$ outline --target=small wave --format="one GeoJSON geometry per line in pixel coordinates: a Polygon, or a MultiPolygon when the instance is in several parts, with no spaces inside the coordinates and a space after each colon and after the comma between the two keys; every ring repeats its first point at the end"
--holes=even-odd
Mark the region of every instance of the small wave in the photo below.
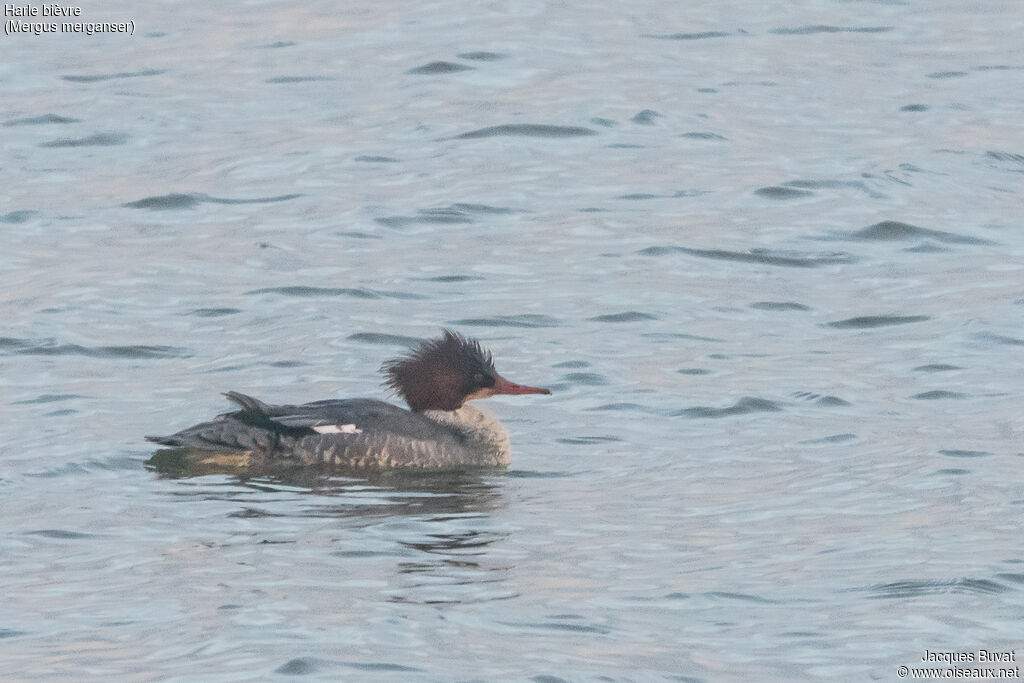
{"type": "Polygon", "coordinates": [[[553,471],[519,470],[512,469],[504,472],[503,476],[510,478],[535,479],[565,478],[577,476],[578,473],[553,471]]]}
{"type": "Polygon", "coordinates": [[[997,170],[1006,171],[1013,173],[1024,173],[1024,154],[1001,151],[987,151],[984,156],[987,165],[997,170]]]}
{"type": "Polygon", "coordinates": [[[690,139],[724,141],[728,140],[723,136],[715,133],[709,132],[694,131],[685,133],[679,135],[679,137],[690,139]]]}
{"type": "Polygon", "coordinates": [[[90,136],[75,139],[71,138],[63,138],[39,144],[40,147],[49,148],[65,148],[95,146],[115,146],[124,144],[130,137],[119,133],[97,133],[90,136]]]}
{"type": "Polygon", "coordinates": [[[977,339],[988,342],[1016,346],[1024,346],[1024,339],[1016,338],[1008,336],[995,334],[988,332],[985,332],[974,335],[977,339]]]}
{"type": "Polygon", "coordinates": [[[767,604],[774,604],[778,601],[755,595],[742,593],[717,591],[706,593],[707,596],[715,598],[767,604]]]}
{"type": "Polygon", "coordinates": [[[406,346],[411,347],[419,344],[422,340],[413,337],[383,333],[371,333],[357,333],[347,336],[348,340],[377,345],[402,346],[406,346]]]}
{"type": "Polygon", "coordinates": [[[881,315],[879,316],[862,316],[826,323],[826,327],[831,327],[839,329],[868,329],[927,321],[931,317],[922,315],[911,316],[881,315]]]}
{"type": "Polygon", "coordinates": [[[938,242],[979,245],[991,245],[996,243],[985,239],[915,226],[897,221],[883,221],[856,231],[847,233],[839,233],[838,236],[844,239],[866,241],[904,241],[922,239],[930,239],[938,242]]]}
{"type": "Polygon", "coordinates": [[[504,54],[486,51],[475,51],[473,52],[461,53],[455,56],[459,58],[474,61],[496,61],[508,58],[504,54]]]}
{"type": "Polygon", "coordinates": [[[80,119],[78,119],[51,114],[47,114],[40,116],[9,120],[2,125],[7,126],[40,125],[51,124],[67,124],[80,122],[80,119]]]}
{"type": "Polygon", "coordinates": [[[815,193],[807,190],[783,186],[769,186],[755,190],[754,194],[773,200],[785,200],[796,199],[811,196],[815,193]]]}
{"type": "Polygon", "coordinates": [[[367,232],[357,231],[339,231],[334,233],[336,235],[358,239],[383,239],[382,235],[367,232]]]}
{"type": "Polygon", "coordinates": [[[1009,162],[1024,165],[1024,155],[1015,153],[994,151],[986,151],[985,156],[990,159],[1003,162],[1009,162]]]}
{"type": "Polygon", "coordinates": [[[617,199],[624,200],[634,200],[632,201],[655,199],[669,197],[666,195],[661,195],[646,193],[634,193],[617,196],[617,199]]]}
{"type": "Polygon", "coordinates": [[[941,372],[964,369],[962,367],[948,364],[926,364],[928,365],[923,365],[913,368],[913,371],[934,373],[935,372],[941,372]]]}
{"type": "Polygon", "coordinates": [[[460,211],[493,215],[505,215],[522,212],[524,210],[508,207],[494,206],[483,204],[460,202],[451,205],[450,209],[460,211]]]}
{"type": "Polygon", "coordinates": [[[640,37],[663,40],[699,40],[726,37],[731,35],[730,33],[717,31],[709,31],[707,32],[684,33],[664,34],[644,34],[640,37]]]}
{"type": "Polygon", "coordinates": [[[288,84],[309,82],[331,81],[336,79],[324,76],[279,76],[266,79],[264,82],[270,84],[288,84]]]}
{"type": "Polygon", "coordinates": [[[273,294],[295,297],[329,297],[342,296],[363,299],[393,298],[398,299],[419,299],[426,298],[419,294],[396,291],[383,291],[364,288],[336,288],[305,286],[282,286],[278,287],[261,288],[245,292],[246,295],[273,294]]]}
{"type": "Polygon", "coordinates": [[[648,109],[644,109],[636,114],[631,119],[632,122],[640,125],[654,125],[656,118],[662,118],[662,115],[656,111],[648,109]]]}
{"type": "Polygon", "coordinates": [[[48,538],[67,540],[74,540],[90,538],[94,538],[94,535],[85,533],[60,529],[40,529],[42,530],[26,531],[23,535],[33,535],[48,538]]]}
{"type": "Polygon", "coordinates": [[[812,392],[801,391],[793,393],[793,397],[808,401],[812,401],[823,407],[844,407],[852,404],[834,395],[822,395],[812,392]]]}
{"type": "Polygon", "coordinates": [[[760,310],[777,311],[807,311],[811,310],[809,306],[794,302],[761,301],[749,304],[749,307],[760,310]]]}
{"type": "Polygon", "coordinates": [[[182,315],[187,315],[201,317],[218,317],[236,314],[242,312],[241,309],[224,307],[225,308],[203,308],[195,309],[182,315]]]}
{"type": "Polygon", "coordinates": [[[30,355],[45,355],[49,356],[76,355],[92,357],[117,359],[126,358],[138,359],[153,358],[189,358],[192,354],[190,350],[179,347],[156,345],[105,346],[89,347],[76,344],[61,344],[52,339],[34,340],[27,340],[12,338],[0,338],[0,352],[30,355]]]}
{"type": "Polygon", "coordinates": [[[277,287],[261,288],[245,292],[246,295],[271,294],[277,294],[285,296],[298,297],[343,296],[364,299],[376,299],[381,297],[371,290],[363,288],[330,288],[307,286],[283,286],[277,287]]]}
{"type": "Polygon", "coordinates": [[[354,158],[354,161],[360,162],[379,163],[395,163],[399,161],[393,157],[373,155],[360,155],[354,158]]]}
{"type": "Polygon", "coordinates": [[[795,180],[784,183],[783,186],[807,190],[856,190],[862,192],[872,198],[886,198],[885,194],[876,191],[870,188],[866,183],[859,181],[852,181],[825,179],[817,180],[795,180]]]}
{"type": "Polygon", "coordinates": [[[676,416],[683,416],[697,418],[721,418],[759,412],[779,412],[783,409],[778,403],[765,399],[754,397],[744,397],[731,406],[720,408],[701,406],[684,409],[675,413],[676,416]]]}
{"type": "Polygon", "coordinates": [[[0,216],[0,223],[17,224],[24,223],[31,219],[31,217],[39,212],[32,210],[17,210],[0,216]]]}
{"type": "Polygon", "coordinates": [[[301,657],[292,659],[276,669],[274,673],[286,675],[304,675],[321,672],[340,667],[352,668],[363,671],[388,672],[421,673],[422,669],[390,663],[332,661],[314,657],[301,657]]]}
{"type": "Polygon", "coordinates": [[[398,228],[416,224],[465,224],[475,222],[461,210],[450,209],[433,209],[419,210],[416,216],[389,216],[375,218],[375,222],[385,226],[398,228]]]}
{"type": "Polygon", "coordinates": [[[34,399],[18,401],[13,402],[13,405],[24,404],[38,404],[56,402],[86,397],[76,394],[42,394],[34,399]]]}
{"type": "Polygon", "coordinates": [[[418,280],[445,283],[451,283],[475,281],[481,281],[487,279],[480,276],[458,275],[452,275],[448,275],[419,278],[414,278],[418,280]]]}
{"type": "Polygon", "coordinates": [[[883,26],[877,27],[841,27],[829,25],[807,25],[807,26],[788,28],[778,28],[770,30],[769,33],[780,35],[807,35],[821,33],[878,33],[891,31],[892,27],[883,26]]]}
{"type": "Polygon", "coordinates": [[[801,444],[815,444],[836,443],[840,443],[856,439],[858,435],[851,433],[843,433],[799,442],[801,444]]]}
{"type": "Polygon", "coordinates": [[[579,372],[575,373],[569,373],[560,378],[559,382],[567,382],[571,384],[594,386],[599,386],[606,385],[610,382],[604,376],[598,373],[579,372]]]}
{"type": "Polygon", "coordinates": [[[474,67],[446,61],[435,61],[408,70],[406,73],[416,75],[434,75],[447,74],[473,70],[474,67]]]}
{"type": "Polygon", "coordinates": [[[569,445],[590,445],[602,443],[621,442],[622,438],[614,436],[579,436],[577,437],[564,437],[555,439],[557,442],[569,445]]]}
{"type": "Polygon", "coordinates": [[[910,580],[879,584],[856,590],[861,590],[872,593],[871,597],[881,599],[921,597],[931,595],[951,593],[961,593],[991,595],[1005,593],[1011,591],[1008,587],[1000,583],[986,579],[961,578],[946,581],[910,580]]]}
{"type": "Polygon", "coordinates": [[[520,628],[545,629],[583,633],[588,633],[607,634],[612,631],[608,628],[603,626],[551,621],[549,622],[497,622],[520,628]]]}
{"type": "Polygon", "coordinates": [[[523,314],[511,316],[497,316],[485,318],[469,318],[452,321],[448,324],[455,325],[478,326],[487,327],[513,327],[532,328],[557,327],[561,325],[560,321],[549,316],[537,314],[523,314]]]}
{"type": "Polygon", "coordinates": [[[271,203],[291,200],[301,196],[301,194],[290,194],[264,198],[242,199],[219,198],[200,193],[170,193],[165,195],[153,196],[122,204],[122,206],[129,208],[159,210],[176,210],[192,208],[203,202],[234,205],[234,204],[248,204],[271,203]]]}
{"type": "Polygon", "coordinates": [[[934,390],[920,393],[910,396],[911,399],[920,400],[935,400],[958,399],[968,398],[968,395],[963,393],[944,390],[934,390]]]}
{"type": "Polygon", "coordinates": [[[752,249],[746,252],[698,249],[675,246],[653,246],[637,251],[638,254],[649,256],[659,256],[677,253],[681,253],[709,259],[725,260],[773,266],[807,268],[829,265],[854,263],[854,257],[844,252],[833,252],[817,254],[809,254],[798,252],[763,249],[752,249]]]}
{"type": "Polygon", "coordinates": [[[79,83],[90,83],[118,79],[145,77],[160,75],[167,72],[164,70],[160,70],[148,69],[135,72],[121,72],[109,74],[93,75],[66,75],[61,77],[62,80],[79,83]]]}
{"type": "Polygon", "coordinates": [[[183,193],[171,193],[165,195],[148,197],[123,204],[124,207],[142,209],[167,210],[171,210],[191,208],[205,200],[206,195],[191,193],[187,194],[183,193]]]}
{"type": "Polygon", "coordinates": [[[943,449],[938,451],[939,454],[949,457],[968,458],[991,456],[992,453],[984,451],[963,450],[957,449],[943,449]]]}
{"type": "Polygon", "coordinates": [[[451,139],[473,139],[504,136],[517,136],[551,138],[564,138],[596,135],[598,133],[592,129],[584,127],[574,127],[540,124],[506,124],[479,129],[457,135],[451,139]]]}
{"type": "Polygon", "coordinates": [[[657,320],[658,316],[646,313],[635,311],[620,312],[622,313],[600,315],[587,319],[590,321],[612,323],[637,322],[647,320],[657,320]]]}
{"type": "Polygon", "coordinates": [[[609,412],[634,411],[655,414],[659,412],[653,408],[639,404],[630,402],[615,402],[592,407],[586,410],[596,412],[609,412]]]}

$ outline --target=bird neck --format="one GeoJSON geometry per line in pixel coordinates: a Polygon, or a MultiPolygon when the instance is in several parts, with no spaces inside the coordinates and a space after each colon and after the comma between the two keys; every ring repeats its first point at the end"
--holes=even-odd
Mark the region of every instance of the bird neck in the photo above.
{"type": "Polygon", "coordinates": [[[507,433],[498,420],[471,406],[464,405],[456,410],[447,411],[441,410],[425,410],[422,414],[433,421],[447,426],[456,431],[465,439],[467,447],[480,455],[480,465],[505,465],[509,464],[510,445],[507,433]]]}

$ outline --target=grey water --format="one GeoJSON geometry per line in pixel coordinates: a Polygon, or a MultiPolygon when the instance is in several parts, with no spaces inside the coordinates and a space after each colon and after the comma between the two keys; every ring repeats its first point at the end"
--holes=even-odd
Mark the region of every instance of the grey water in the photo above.
{"type": "Polygon", "coordinates": [[[135,22],[135,32],[0,36],[0,672],[5,680],[484,680],[581,681],[898,680],[897,667],[918,665],[927,652],[1024,651],[1024,375],[1024,50],[1024,16],[1017,2],[879,1],[572,3],[126,3],[82,5],[81,22],[135,22]],[[250,476],[235,472],[170,472],[145,465],[153,452],[142,435],[173,432],[229,408],[220,392],[236,389],[274,403],[385,394],[377,366],[445,327],[479,338],[509,380],[552,388],[553,395],[498,398],[478,404],[505,421],[514,447],[509,471],[425,476],[250,476]]]}

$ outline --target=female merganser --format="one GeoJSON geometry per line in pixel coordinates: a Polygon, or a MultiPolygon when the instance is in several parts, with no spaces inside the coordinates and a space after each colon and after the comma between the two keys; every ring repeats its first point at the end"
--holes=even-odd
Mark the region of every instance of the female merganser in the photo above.
{"type": "Polygon", "coordinates": [[[147,440],[185,451],[192,463],[215,462],[226,456],[244,466],[265,467],[319,465],[358,469],[407,468],[437,470],[477,466],[508,466],[510,450],[509,439],[499,421],[469,406],[466,401],[502,394],[550,394],[550,390],[511,383],[496,373],[491,355],[477,341],[448,330],[441,337],[424,342],[406,356],[389,360],[381,366],[387,385],[406,401],[411,410],[373,399],[324,400],[300,405],[273,406],[234,391],[224,394],[241,408],[168,436],[146,436],[147,440]]]}

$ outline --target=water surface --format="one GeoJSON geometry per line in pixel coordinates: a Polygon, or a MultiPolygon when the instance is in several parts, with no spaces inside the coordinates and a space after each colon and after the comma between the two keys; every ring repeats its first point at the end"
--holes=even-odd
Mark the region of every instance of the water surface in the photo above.
{"type": "Polygon", "coordinates": [[[637,9],[516,2],[499,6],[289,3],[83,7],[84,21],[136,21],[136,35],[4,36],[0,229],[0,407],[2,411],[0,669],[14,680],[329,680],[888,680],[929,651],[1019,650],[1024,593],[1020,522],[1024,497],[1020,362],[1024,338],[1022,16],[1016,3],[814,2],[771,8],[750,2],[654,3],[637,9]],[[344,396],[383,397],[378,364],[447,326],[481,339],[509,379],[553,388],[553,396],[490,400],[485,407],[506,421],[515,451],[510,471],[425,477],[268,477],[152,471],[143,434],[173,431],[228,408],[220,392],[236,389],[276,403],[344,396]]]}

